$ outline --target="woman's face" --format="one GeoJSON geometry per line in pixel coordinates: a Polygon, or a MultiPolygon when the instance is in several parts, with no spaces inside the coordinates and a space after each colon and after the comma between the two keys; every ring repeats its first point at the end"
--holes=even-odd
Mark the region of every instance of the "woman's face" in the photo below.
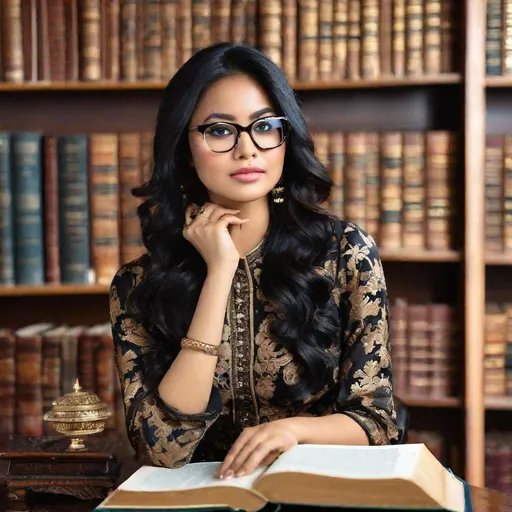
{"type": "MultiPolygon", "coordinates": [[[[210,201],[227,206],[237,203],[244,203],[256,201],[266,197],[279,180],[282,174],[285,155],[285,143],[274,149],[260,150],[253,142],[247,132],[242,132],[235,147],[231,151],[220,153],[213,152],[205,141],[202,133],[196,131],[189,133],[189,142],[194,166],[199,178],[209,192],[210,201]]],[[[242,74],[219,79],[207,89],[198,104],[190,122],[190,128],[215,122],[230,122],[246,126],[255,120],[277,114],[263,89],[251,78],[242,74]]],[[[223,149],[229,145],[228,139],[235,140],[224,127],[207,132],[207,138],[213,149],[223,149]]],[[[264,133],[270,127],[265,122],[256,129],[257,137],[270,137],[264,133]]]]}

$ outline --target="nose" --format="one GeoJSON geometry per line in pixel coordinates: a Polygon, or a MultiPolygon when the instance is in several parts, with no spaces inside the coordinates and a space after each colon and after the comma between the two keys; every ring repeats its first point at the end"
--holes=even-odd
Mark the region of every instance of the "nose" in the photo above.
{"type": "Polygon", "coordinates": [[[249,159],[256,156],[257,149],[252,140],[250,136],[247,132],[242,132],[239,137],[238,142],[234,149],[234,155],[235,159],[249,159]]]}

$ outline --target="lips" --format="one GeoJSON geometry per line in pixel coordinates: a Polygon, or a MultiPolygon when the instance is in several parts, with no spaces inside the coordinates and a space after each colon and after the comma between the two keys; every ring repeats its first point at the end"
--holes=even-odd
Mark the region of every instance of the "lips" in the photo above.
{"type": "Polygon", "coordinates": [[[236,176],[250,174],[258,173],[261,174],[265,172],[263,169],[255,167],[244,167],[246,168],[241,168],[230,175],[232,176],[236,176]]]}

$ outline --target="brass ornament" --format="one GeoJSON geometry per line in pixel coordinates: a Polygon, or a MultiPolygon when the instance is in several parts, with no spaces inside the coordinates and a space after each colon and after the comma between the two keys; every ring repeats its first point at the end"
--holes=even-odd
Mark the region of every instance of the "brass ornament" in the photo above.
{"type": "Polygon", "coordinates": [[[48,422],[52,423],[53,428],[58,432],[70,438],[70,444],[66,451],[82,451],[86,450],[85,441],[86,436],[99,433],[104,430],[106,421],[113,415],[106,403],[102,402],[95,393],[82,391],[78,379],[73,387],[74,391],[66,394],[53,401],[51,410],[45,413],[43,419],[48,422]]]}

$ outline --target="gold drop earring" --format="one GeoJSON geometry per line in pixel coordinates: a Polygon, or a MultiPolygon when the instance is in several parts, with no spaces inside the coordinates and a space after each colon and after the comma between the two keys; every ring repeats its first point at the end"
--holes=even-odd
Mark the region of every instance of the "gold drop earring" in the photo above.
{"type": "Polygon", "coordinates": [[[282,178],[281,178],[278,183],[276,187],[273,188],[271,192],[272,192],[273,200],[276,203],[283,203],[284,201],[284,196],[283,194],[285,190],[285,188],[283,185],[282,178]]]}

